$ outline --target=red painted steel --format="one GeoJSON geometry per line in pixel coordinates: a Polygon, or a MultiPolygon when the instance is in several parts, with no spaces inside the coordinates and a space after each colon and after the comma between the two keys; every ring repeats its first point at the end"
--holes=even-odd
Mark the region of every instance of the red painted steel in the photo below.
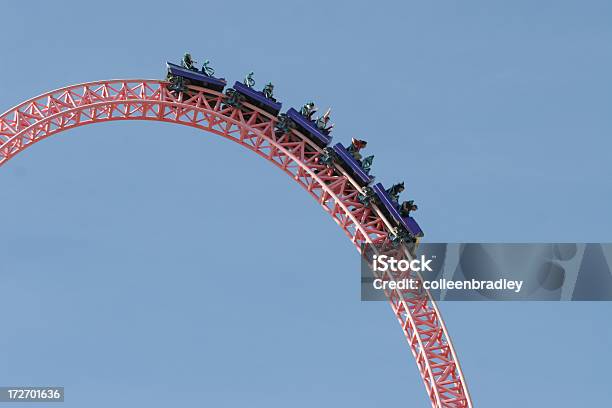
{"type": "MultiPolygon", "coordinates": [[[[297,131],[285,134],[275,132],[276,117],[246,103],[239,109],[224,104],[225,96],[219,92],[191,86],[188,92],[177,94],[168,90],[165,81],[135,79],[99,81],[70,86],[53,91],[24,102],[0,116],[0,166],[31,145],[54,134],[84,125],[100,122],[126,120],[146,120],[176,123],[193,127],[223,136],[253,151],[283,170],[309,193],[337,223],[361,252],[361,244],[386,242],[391,226],[375,207],[369,208],[362,205],[357,198],[362,189],[340,168],[331,169],[317,162],[321,149],[297,131]]],[[[406,336],[433,407],[443,408],[473,407],[455,352],[440,314],[434,302],[427,293],[414,294],[409,291],[395,290],[387,293],[393,310],[406,336]]]]}

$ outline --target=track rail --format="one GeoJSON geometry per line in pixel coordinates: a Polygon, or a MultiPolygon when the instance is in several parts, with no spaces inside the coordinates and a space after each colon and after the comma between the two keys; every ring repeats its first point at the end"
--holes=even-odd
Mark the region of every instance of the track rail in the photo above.
{"type": "MultiPolygon", "coordinates": [[[[224,104],[224,94],[192,86],[188,92],[178,94],[168,91],[164,81],[154,80],[131,79],[99,81],[74,85],[49,92],[21,103],[0,116],[0,166],[22,151],[39,141],[60,132],[92,123],[125,120],[145,120],[175,123],[193,127],[225,137],[253,151],[285,172],[314,198],[342,229],[360,252],[363,244],[385,242],[388,238],[388,223],[375,208],[364,207],[357,199],[361,189],[344,172],[328,168],[317,161],[321,149],[297,131],[281,135],[275,131],[277,118],[249,104],[237,109],[224,104]]],[[[396,290],[388,293],[391,306],[408,341],[433,407],[440,408],[473,407],[454,349],[438,309],[428,294],[396,290]]]]}

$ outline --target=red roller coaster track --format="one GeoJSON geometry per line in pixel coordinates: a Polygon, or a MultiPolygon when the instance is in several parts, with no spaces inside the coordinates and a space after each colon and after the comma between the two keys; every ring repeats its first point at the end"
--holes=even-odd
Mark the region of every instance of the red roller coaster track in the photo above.
{"type": "MultiPolygon", "coordinates": [[[[285,172],[311,195],[346,233],[360,252],[362,244],[385,242],[392,227],[376,208],[364,207],[357,198],[362,189],[339,167],[333,170],[317,162],[321,149],[296,130],[281,135],[275,132],[276,117],[247,103],[240,110],[224,104],[225,95],[208,89],[190,87],[190,92],[177,94],[168,90],[165,81],[133,79],[100,81],[74,85],[49,92],[24,102],[0,116],[0,166],[31,145],[54,134],[80,126],[100,122],[126,120],[146,120],[168,122],[186,125],[217,134],[242,145],[271,162],[285,172]]],[[[467,387],[449,336],[438,309],[427,293],[417,294],[396,290],[388,292],[389,301],[407,339],[433,407],[472,407],[467,387]]]]}

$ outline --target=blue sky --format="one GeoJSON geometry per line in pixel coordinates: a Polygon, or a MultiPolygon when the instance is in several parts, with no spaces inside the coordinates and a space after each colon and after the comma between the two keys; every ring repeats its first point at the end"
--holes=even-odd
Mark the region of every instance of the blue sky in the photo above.
{"type": "MultiPolygon", "coordinates": [[[[410,351],[387,304],[359,302],[359,260],[349,241],[308,195],[270,164],[219,137],[167,124],[133,122],[82,127],[41,142],[0,169],[0,200],[4,217],[0,235],[1,385],[53,384],[66,386],[66,407],[149,406],[332,406],[368,407],[399,403],[408,406],[428,406],[410,351]]],[[[0,111],[53,88],[102,78],[163,78],[165,60],[177,60],[188,49],[198,61],[208,57],[218,73],[233,81],[253,69],[258,86],[273,80],[277,97],[289,108],[313,99],[322,107],[333,106],[334,140],[347,141],[354,136],[369,140],[368,153],[376,155],[373,173],[386,184],[406,180],[405,194],[419,203],[418,218],[429,242],[610,242],[612,91],[612,5],[606,1],[422,2],[216,2],[42,2],[30,4],[4,2],[0,30],[5,58],[0,66],[0,111]]],[[[441,305],[477,407],[600,406],[609,395],[610,303],[451,303],[441,305]]]]}

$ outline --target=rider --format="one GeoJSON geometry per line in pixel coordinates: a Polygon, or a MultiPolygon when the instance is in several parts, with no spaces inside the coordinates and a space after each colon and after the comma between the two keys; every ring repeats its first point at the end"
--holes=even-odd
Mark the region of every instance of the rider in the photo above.
{"type": "Polygon", "coordinates": [[[192,70],[197,70],[194,65],[196,63],[192,58],[191,54],[189,53],[185,53],[182,59],[181,64],[183,67],[192,70]]]}
{"type": "Polygon", "coordinates": [[[205,60],[202,66],[201,71],[204,75],[209,76],[209,77],[214,75],[214,71],[215,72],[213,68],[208,66],[210,62],[209,60],[205,60]]]}
{"type": "Polygon", "coordinates": [[[386,191],[390,198],[394,201],[397,206],[399,206],[398,202],[400,193],[405,189],[404,185],[404,181],[399,183],[395,184],[390,188],[386,190],[386,191]]]}
{"type": "Polygon", "coordinates": [[[408,200],[410,201],[405,201],[401,204],[400,211],[400,215],[403,217],[407,217],[409,216],[411,211],[415,211],[418,210],[418,206],[414,203],[414,200],[408,200]]]}
{"type": "Polygon", "coordinates": [[[244,84],[248,87],[251,88],[255,85],[255,81],[253,78],[254,72],[251,71],[245,78],[244,80],[244,84]]]}
{"type": "Polygon", "coordinates": [[[305,103],[300,110],[300,114],[310,120],[312,120],[313,113],[314,114],[317,110],[317,109],[314,102],[313,101],[305,103]]]}
{"type": "Polygon", "coordinates": [[[326,133],[328,133],[333,129],[334,125],[335,124],[328,125],[329,120],[330,120],[331,109],[330,107],[322,117],[317,118],[316,123],[317,128],[322,131],[326,133]]]}
{"type": "Polygon", "coordinates": [[[359,162],[361,162],[362,158],[362,156],[359,152],[361,149],[366,147],[367,143],[367,141],[361,140],[354,138],[352,138],[352,140],[351,144],[347,149],[347,150],[353,157],[353,158],[359,162]]]}
{"type": "Polygon", "coordinates": [[[274,100],[273,93],[274,85],[270,82],[267,84],[266,84],[262,92],[263,92],[264,96],[269,99],[274,100]]]}

